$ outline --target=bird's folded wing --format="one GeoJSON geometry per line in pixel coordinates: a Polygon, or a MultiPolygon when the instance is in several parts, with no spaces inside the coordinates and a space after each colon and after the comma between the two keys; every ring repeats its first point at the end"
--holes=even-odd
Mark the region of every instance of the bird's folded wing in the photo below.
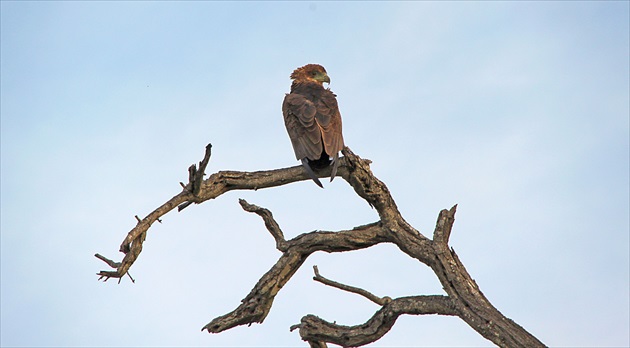
{"type": "Polygon", "coordinates": [[[316,105],[316,113],[315,118],[319,127],[321,130],[325,150],[328,155],[333,156],[343,149],[344,144],[342,133],[342,124],[341,117],[335,95],[327,89],[321,96],[316,105]]]}
{"type": "Polygon", "coordinates": [[[284,100],[282,110],[287,131],[291,140],[296,157],[299,160],[306,158],[313,160],[317,160],[321,156],[322,150],[322,136],[318,125],[315,120],[317,109],[315,105],[303,96],[299,94],[292,93],[287,95],[284,100]]]}

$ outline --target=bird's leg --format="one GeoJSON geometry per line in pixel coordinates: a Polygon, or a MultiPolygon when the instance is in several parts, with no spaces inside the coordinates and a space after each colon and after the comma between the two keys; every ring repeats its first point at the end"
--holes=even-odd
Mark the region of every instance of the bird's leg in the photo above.
{"type": "Polygon", "coordinates": [[[308,160],[307,158],[303,158],[301,161],[303,166],[305,169],[310,178],[320,187],[323,188],[323,186],[322,184],[311,168],[308,162],[308,160]]]}

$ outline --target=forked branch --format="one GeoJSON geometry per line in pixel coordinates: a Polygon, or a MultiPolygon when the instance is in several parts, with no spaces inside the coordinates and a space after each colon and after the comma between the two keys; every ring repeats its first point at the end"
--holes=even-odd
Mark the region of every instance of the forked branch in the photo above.
{"type": "Polygon", "coordinates": [[[328,322],[314,315],[303,316],[299,325],[299,333],[303,340],[309,341],[333,343],[345,347],[353,347],[360,346],[374,342],[386,334],[393,326],[400,315],[407,314],[415,315],[436,314],[453,316],[458,314],[455,305],[449,297],[437,295],[431,296],[415,296],[396,298],[384,305],[365,323],[353,326],[346,326],[328,322]]]}
{"type": "MultiPolygon", "coordinates": [[[[195,196],[197,196],[201,190],[201,186],[203,178],[205,174],[205,170],[210,160],[212,144],[207,144],[204,157],[199,163],[199,168],[194,164],[188,168],[189,176],[189,183],[185,186],[182,182],[180,184],[183,188],[191,193],[195,196]]],[[[184,209],[193,202],[187,202],[178,206],[178,212],[184,209]]]]}
{"type": "MultiPolygon", "coordinates": [[[[279,291],[290,279],[309,256],[316,251],[334,252],[356,250],[369,247],[386,240],[385,231],[379,223],[371,224],[357,227],[351,230],[334,232],[326,231],[319,231],[302,234],[288,241],[280,243],[285,250],[273,267],[261,278],[251,291],[234,311],[214,319],[201,329],[213,333],[218,333],[239,325],[262,322],[270,311],[274,298],[279,291]]],[[[253,212],[262,216],[268,229],[274,237],[282,234],[277,224],[271,215],[265,214],[266,209],[249,204],[245,200],[241,200],[241,204],[245,210],[253,212]]]]}

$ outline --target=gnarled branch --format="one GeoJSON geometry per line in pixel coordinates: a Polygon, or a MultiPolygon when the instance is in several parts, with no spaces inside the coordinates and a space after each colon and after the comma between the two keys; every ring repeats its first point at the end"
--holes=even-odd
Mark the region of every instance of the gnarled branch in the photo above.
{"type": "Polygon", "coordinates": [[[303,340],[334,343],[346,347],[353,347],[365,345],[378,340],[390,330],[399,316],[405,314],[420,315],[427,314],[454,315],[458,314],[451,299],[446,296],[435,295],[431,296],[412,296],[393,299],[376,312],[366,323],[354,326],[344,326],[328,322],[314,315],[308,315],[303,317],[299,326],[299,333],[303,340]]]}
{"type": "Polygon", "coordinates": [[[265,223],[265,225],[274,238],[276,242],[276,246],[278,250],[284,252],[288,249],[286,241],[284,237],[283,233],[278,224],[273,218],[272,213],[268,210],[252,204],[249,204],[245,199],[239,199],[239,202],[245,211],[255,213],[261,217],[265,223]]]}
{"type": "Polygon", "coordinates": [[[429,296],[418,296],[404,297],[393,299],[388,296],[378,297],[366,290],[327,279],[320,275],[318,268],[314,266],[315,277],[313,279],[327,285],[363,296],[382,307],[365,324],[353,326],[346,326],[328,322],[314,315],[308,315],[303,317],[300,324],[292,326],[292,329],[299,328],[302,339],[311,342],[327,342],[337,344],[345,347],[350,346],[361,346],[378,340],[390,330],[399,316],[405,314],[419,315],[426,314],[457,315],[454,304],[449,297],[437,295],[429,296]]]}
{"type": "MultiPolygon", "coordinates": [[[[301,165],[287,168],[263,171],[250,172],[222,171],[215,173],[201,183],[200,188],[196,195],[191,190],[192,184],[184,185],[181,192],[156,209],[144,218],[139,220],[135,227],[130,230],[120,246],[120,250],[125,256],[115,271],[101,271],[96,274],[101,277],[98,279],[122,278],[137,259],[142,250],[142,246],[146,237],[146,233],[153,223],[176,207],[184,205],[184,207],[191,203],[199,203],[216,198],[225,193],[234,190],[254,190],[279,186],[294,182],[310,179],[301,165]]],[[[320,177],[330,175],[325,170],[318,173],[320,177]]],[[[209,159],[209,148],[207,147],[206,155],[209,159]]],[[[193,176],[189,179],[195,179],[199,176],[193,176]]],[[[200,170],[195,172],[204,174],[200,170]]],[[[343,172],[342,168],[339,172],[343,172]]]]}
{"type": "MultiPolygon", "coordinates": [[[[319,231],[302,234],[284,243],[285,250],[278,261],[274,265],[258,282],[237,308],[233,311],[225,315],[216,318],[201,329],[214,333],[221,332],[236,326],[258,322],[262,322],[269,312],[276,294],[290,279],[311,254],[317,251],[334,252],[356,250],[369,247],[387,240],[386,231],[379,222],[357,227],[351,230],[334,232],[326,231],[319,231]]],[[[272,235],[282,234],[277,224],[270,214],[262,216],[272,235]]],[[[244,209],[256,213],[264,209],[250,204],[241,199],[241,204],[244,209]]]]}
{"type": "MultiPolygon", "coordinates": [[[[484,337],[502,347],[543,347],[542,343],[519,325],[504,316],[487,300],[448,243],[453,226],[456,207],[440,212],[432,239],[427,238],[403,219],[386,185],[373,175],[369,167],[370,161],[359,157],[346,147],[337,173],[379,214],[379,221],[338,232],[318,231],[302,234],[288,241],[269,210],[240,200],[243,209],[261,216],[267,229],[276,241],[276,248],[283,253],[274,265],[259,281],[236,309],[209,322],[202,330],[217,333],[241,325],[263,321],[271,309],[275,296],[314,251],[337,252],[363,249],[384,242],[395,244],[403,253],[431,267],[447,295],[412,296],[393,299],[386,297],[380,298],[365,290],[328,280],[316,272],[315,280],[348,291],[363,295],[382,307],[364,324],[355,326],[344,326],[330,323],[313,315],[304,316],[299,324],[291,328],[299,328],[300,335],[312,347],[326,347],[326,342],[347,346],[359,346],[378,340],[393,326],[398,316],[405,314],[419,315],[426,314],[456,315],[484,337]]],[[[188,185],[183,185],[183,190],[143,219],[128,233],[119,250],[126,255],[119,264],[101,256],[115,271],[102,271],[97,274],[104,278],[124,276],[140,254],[146,234],[152,223],[180,204],[201,203],[232,190],[257,190],[310,179],[301,166],[273,170],[252,172],[220,171],[200,181],[210,156],[209,146],[198,170],[191,171],[188,185]]],[[[330,168],[316,173],[320,177],[330,176],[330,168]]]]}

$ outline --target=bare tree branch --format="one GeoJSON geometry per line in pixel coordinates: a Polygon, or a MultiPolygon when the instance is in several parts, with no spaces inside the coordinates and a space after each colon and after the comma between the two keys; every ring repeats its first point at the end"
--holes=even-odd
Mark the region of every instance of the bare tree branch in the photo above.
{"type": "MultiPolygon", "coordinates": [[[[115,262],[97,253],[97,254],[93,255],[98,258],[109,265],[109,266],[113,268],[117,268],[120,267],[121,263],[119,262],[115,262]]],[[[105,283],[108,279],[110,278],[104,275],[101,275],[101,277],[99,277],[99,280],[103,279],[105,283]]],[[[135,283],[135,279],[131,276],[129,272],[126,272],[127,275],[133,283],[135,283]]],[[[117,278],[120,280],[118,282],[120,283],[121,278],[117,278]]]]}
{"type": "MultiPolygon", "coordinates": [[[[398,317],[403,314],[421,315],[426,314],[457,315],[484,337],[501,347],[544,347],[541,342],[520,326],[500,313],[483,294],[448,243],[452,231],[456,207],[441,211],[438,217],[432,240],[420,233],[403,219],[386,185],[373,175],[369,167],[370,161],[359,157],[346,147],[337,173],[354,188],[356,193],[378,212],[379,221],[339,232],[319,231],[302,234],[288,241],[269,210],[249,203],[244,200],[239,201],[244,210],[259,215],[276,242],[276,248],[283,253],[269,271],[265,273],[236,309],[209,322],[203,329],[215,334],[237,326],[263,321],[271,309],[275,296],[314,251],[339,252],[363,249],[383,242],[394,243],[403,253],[431,267],[447,295],[414,296],[391,299],[387,297],[379,298],[366,290],[342,284],[322,277],[315,267],[315,280],[337,288],[359,294],[382,306],[365,324],[354,326],[344,326],[330,323],[313,315],[304,316],[300,324],[292,326],[292,330],[298,328],[301,336],[312,347],[327,347],[326,342],[347,346],[360,346],[377,340],[390,330],[398,317]]],[[[198,169],[191,169],[188,186],[182,184],[183,190],[143,219],[128,233],[120,248],[125,255],[120,264],[97,254],[98,257],[117,271],[102,271],[97,274],[106,280],[111,277],[120,278],[126,274],[139,255],[150,225],[174,208],[183,204],[200,203],[232,190],[254,190],[278,186],[310,178],[301,166],[256,172],[221,171],[211,175],[205,180],[200,180],[210,157],[210,144],[198,169]]],[[[319,177],[330,176],[330,168],[316,172],[319,177]]]]}
{"type": "Polygon", "coordinates": [[[407,314],[419,315],[426,314],[457,315],[454,303],[446,296],[416,296],[396,298],[387,303],[379,310],[364,324],[353,326],[345,326],[328,322],[314,315],[308,315],[303,317],[299,326],[299,333],[303,340],[312,341],[322,341],[340,345],[344,347],[353,347],[365,345],[378,340],[390,330],[400,315],[407,314]]]}
{"type": "Polygon", "coordinates": [[[280,228],[277,222],[273,218],[272,213],[268,210],[252,204],[249,204],[245,199],[239,199],[239,202],[245,211],[252,212],[258,215],[262,218],[265,223],[265,225],[274,238],[276,242],[276,246],[278,250],[283,252],[287,250],[287,245],[283,233],[280,228]]]}
{"type": "Polygon", "coordinates": [[[218,333],[236,326],[262,322],[269,312],[276,294],[290,279],[311,254],[316,251],[337,252],[362,249],[386,241],[386,232],[378,222],[358,227],[351,230],[334,232],[324,231],[319,231],[302,234],[286,242],[287,248],[276,263],[258,282],[252,290],[235,310],[225,315],[215,318],[201,329],[213,333],[218,333]]]}
{"type": "Polygon", "coordinates": [[[454,216],[456,211],[457,205],[455,205],[449,210],[442,210],[439,215],[433,237],[434,244],[438,247],[444,249],[448,249],[448,242],[452,230],[452,226],[454,222],[454,216]]]}
{"type": "Polygon", "coordinates": [[[126,254],[115,271],[100,271],[97,275],[106,281],[110,278],[121,278],[126,274],[141,252],[143,243],[146,238],[147,231],[154,222],[180,204],[188,200],[188,197],[192,197],[191,193],[183,191],[183,192],[175,196],[152,212],[146,217],[138,222],[136,226],[130,231],[120,247],[120,251],[126,254]]]}
{"type": "MultiPolygon", "coordinates": [[[[198,170],[195,164],[191,165],[188,170],[189,172],[189,181],[188,185],[182,185],[182,187],[190,192],[197,197],[201,189],[202,179],[205,174],[205,170],[210,160],[212,144],[209,144],[206,146],[204,158],[199,163],[199,168],[198,170]]],[[[178,212],[184,209],[193,202],[187,202],[182,204],[178,208],[178,212]]]]}
{"type": "Polygon", "coordinates": [[[326,348],[329,346],[325,343],[327,342],[315,341],[306,341],[309,343],[309,347],[312,348],[326,348]]]}
{"type": "Polygon", "coordinates": [[[117,268],[121,265],[120,264],[119,262],[115,262],[97,253],[94,256],[98,258],[107,264],[112,268],[117,268]]]}
{"type": "MultiPolygon", "coordinates": [[[[116,271],[100,271],[97,275],[106,280],[110,278],[120,278],[124,276],[136,260],[141,252],[143,243],[146,237],[146,233],[153,223],[176,207],[189,203],[199,203],[216,198],[224,193],[234,190],[254,190],[284,185],[289,183],[310,179],[301,165],[293,167],[273,170],[252,172],[220,171],[212,175],[201,184],[200,190],[196,196],[189,191],[190,185],[183,185],[183,190],[178,194],[152,212],[143,219],[139,220],[137,225],[128,232],[120,247],[120,251],[125,255],[116,271]]],[[[325,170],[318,173],[319,176],[327,176],[325,170]]],[[[205,152],[208,157],[210,152],[205,152]]]]}
{"type": "Polygon", "coordinates": [[[346,291],[358,294],[381,306],[391,302],[391,298],[386,296],[381,298],[363,289],[339,283],[328,279],[320,275],[318,268],[315,264],[313,267],[315,275],[312,280],[314,280],[333,287],[346,291]]]}

